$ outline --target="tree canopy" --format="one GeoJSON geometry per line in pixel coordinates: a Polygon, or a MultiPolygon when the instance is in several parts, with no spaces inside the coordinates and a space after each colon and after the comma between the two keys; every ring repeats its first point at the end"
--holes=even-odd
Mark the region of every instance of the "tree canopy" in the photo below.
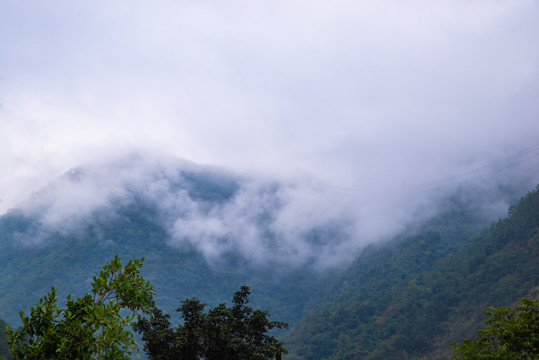
{"type": "Polygon", "coordinates": [[[274,328],[287,328],[287,323],[268,320],[268,311],[254,310],[248,306],[250,291],[249,287],[243,286],[233,297],[232,306],[228,307],[223,303],[205,313],[206,304],[201,303],[197,298],[185,299],[177,310],[181,315],[183,322],[174,329],[171,325],[169,315],[154,307],[150,319],[141,318],[135,327],[142,335],[142,339],[145,343],[144,348],[150,359],[157,360],[167,360],[171,359],[194,360],[202,359],[213,360],[225,359],[230,360],[259,360],[280,358],[281,354],[287,352],[280,342],[273,336],[269,336],[268,331],[274,328]]]}
{"type": "Polygon", "coordinates": [[[8,329],[9,341],[12,359],[128,359],[133,350],[138,350],[130,327],[137,314],[148,312],[151,308],[154,291],[152,285],[141,276],[140,272],[144,259],[131,260],[123,267],[120,257],[116,257],[105,265],[100,272],[93,277],[92,291],[79,298],[68,296],[65,308],[59,308],[55,287],[33,307],[30,308],[30,316],[25,316],[23,311],[19,312],[23,326],[19,330],[8,329]]]}
{"type": "Polygon", "coordinates": [[[64,308],[58,306],[59,298],[54,287],[31,308],[28,317],[21,311],[22,328],[7,330],[11,359],[47,360],[52,359],[70,360],[75,359],[129,359],[133,351],[138,351],[132,330],[140,332],[145,343],[144,349],[151,359],[199,359],[256,360],[280,358],[281,354],[286,352],[280,341],[267,333],[272,329],[288,327],[286,323],[268,320],[268,311],[255,310],[248,306],[250,289],[244,286],[234,294],[232,307],[228,307],[223,303],[205,313],[206,304],[195,298],[184,300],[178,309],[184,322],[175,329],[171,327],[170,316],[155,308],[153,287],[139,273],[145,259],[131,260],[124,266],[116,255],[93,279],[91,292],[79,298],[68,297],[64,308]]]}
{"type": "Polygon", "coordinates": [[[539,300],[535,300],[528,298],[523,298],[515,308],[501,307],[503,308],[495,308],[491,307],[483,313],[490,318],[485,321],[486,328],[478,330],[477,336],[472,340],[466,339],[461,343],[456,343],[452,344],[457,353],[453,358],[467,360],[524,360],[539,359],[539,300]]]}

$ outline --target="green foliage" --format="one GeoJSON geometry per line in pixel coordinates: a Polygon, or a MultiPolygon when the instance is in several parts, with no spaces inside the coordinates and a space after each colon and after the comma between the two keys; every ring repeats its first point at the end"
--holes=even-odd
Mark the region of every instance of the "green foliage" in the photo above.
{"type": "Polygon", "coordinates": [[[93,280],[91,293],[75,299],[68,295],[65,309],[57,306],[58,299],[55,287],[33,307],[30,308],[30,316],[24,316],[24,311],[20,312],[22,326],[19,330],[8,329],[9,342],[13,359],[129,359],[129,354],[137,348],[133,335],[129,328],[138,313],[149,312],[154,294],[153,287],[140,274],[144,259],[130,260],[124,267],[119,257],[115,256],[113,260],[106,264],[93,280]]]}
{"type": "Polygon", "coordinates": [[[183,324],[178,325],[176,329],[172,328],[169,319],[169,315],[164,315],[161,310],[154,308],[151,319],[141,318],[134,328],[142,334],[142,339],[145,343],[144,348],[150,359],[157,360],[181,359],[196,360],[200,359],[215,360],[223,359],[232,360],[259,360],[279,358],[281,354],[287,352],[280,341],[267,333],[273,328],[287,328],[287,323],[268,320],[268,311],[254,310],[248,306],[250,291],[246,285],[234,294],[232,307],[228,307],[223,303],[204,313],[205,305],[195,298],[184,300],[177,310],[182,314],[183,324]]]}
{"type": "Polygon", "coordinates": [[[453,358],[467,360],[530,360],[539,358],[539,300],[524,298],[519,303],[514,309],[503,307],[498,309],[491,307],[483,314],[490,318],[484,322],[486,328],[478,330],[477,336],[472,340],[466,339],[461,343],[452,343],[453,347],[458,354],[454,355],[453,358]]]}

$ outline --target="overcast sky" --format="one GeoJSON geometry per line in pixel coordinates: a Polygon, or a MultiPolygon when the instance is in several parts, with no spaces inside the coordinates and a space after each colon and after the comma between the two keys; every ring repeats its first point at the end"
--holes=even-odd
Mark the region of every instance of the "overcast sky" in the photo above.
{"type": "MultiPolygon", "coordinates": [[[[125,148],[164,153],[200,163],[222,166],[232,170],[290,178],[307,178],[330,188],[392,194],[415,186],[455,176],[518,153],[539,143],[539,6],[536,0],[474,0],[234,1],[172,1],[0,0],[0,208],[0,213],[14,206],[31,192],[72,167],[99,157],[104,158],[125,148]]],[[[537,166],[537,148],[525,162],[528,167],[537,166]]]]}

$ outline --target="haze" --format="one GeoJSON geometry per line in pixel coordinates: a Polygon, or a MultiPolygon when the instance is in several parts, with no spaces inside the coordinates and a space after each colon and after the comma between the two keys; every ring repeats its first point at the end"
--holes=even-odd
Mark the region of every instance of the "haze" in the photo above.
{"type": "Polygon", "coordinates": [[[312,209],[331,206],[333,216],[363,216],[364,237],[378,237],[390,218],[400,227],[432,197],[423,191],[432,184],[446,186],[468,181],[491,183],[494,177],[501,181],[524,174],[531,187],[538,182],[539,96],[539,6],[532,0],[423,1],[226,1],[56,1],[0,1],[0,167],[0,212],[19,206],[28,197],[69,170],[82,164],[104,162],[130,152],[176,157],[258,178],[279,179],[286,183],[303,184],[290,193],[290,224],[314,217],[312,209]]]}

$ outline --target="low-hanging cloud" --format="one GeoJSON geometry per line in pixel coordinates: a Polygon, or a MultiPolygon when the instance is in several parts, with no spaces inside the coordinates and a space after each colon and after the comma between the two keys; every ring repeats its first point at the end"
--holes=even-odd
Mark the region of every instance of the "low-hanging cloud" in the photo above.
{"type": "Polygon", "coordinates": [[[314,183],[304,178],[293,181],[267,177],[240,174],[164,156],[132,154],[83,165],[68,172],[23,202],[20,208],[27,215],[35,218],[42,227],[26,245],[30,245],[44,239],[55,231],[74,231],[100,213],[114,217],[115,208],[139,201],[157,207],[159,216],[152,219],[167,229],[169,246],[181,248],[186,246],[196,249],[212,264],[224,263],[228,255],[238,255],[248,262],[259,264],[282,264],[292,266],[311,264],[322,268],[349,263],[365,245],[390,238],[407,227],[420,223],[444,210],[444,199],[450,197],[462,202],[475,204],[477,215],[484,215],[487,220],[504,214],[511,192],[506,189],[521,186],[517,191],[525,190],[536,177],[518,165],[539,156],[539,145],[524,152],[463,174],[461,178],[442,179],[438,182],[418,186],[399,193],[388,189],[386,197],[378,198],[367,189],[341,189],[314,183]]]}
{"type": "Polygon", "coordinates": [[[287,183],[271,178],[255,178],[231,173],[221,169],[198,165],[172,158],[130,154],[106,162],[87,164],[71,170],[58,179],[34,194],[19,207],[28,216],[35,218],[42,225],[44,234],[56,231],[74,231],[101,212],[114,216],[114,208],[138,201],[143,201],[157,207],[160,217],[153,219],[166,227],[169,235],[168,244],[175,247],[188,245],[197,249],[212,263],[219,263],[226,254],[238,254],[248,261],[263,263],[304,264],[308,262],[323,263],[328,266],[342,261],[347,252],[335,250],[340,246],[357,240],[357,236],[351,233],[355,215],[350,209],[351,202],[302,182],[287,183]]]}

